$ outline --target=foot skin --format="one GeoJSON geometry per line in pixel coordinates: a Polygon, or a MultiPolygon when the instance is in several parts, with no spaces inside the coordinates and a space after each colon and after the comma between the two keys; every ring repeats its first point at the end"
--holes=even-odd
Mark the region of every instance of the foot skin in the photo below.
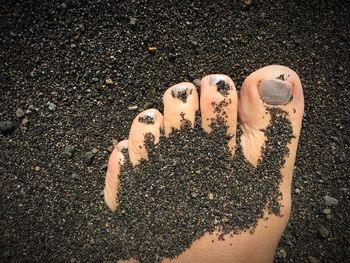
{"type": "MultiPolygon", "coordinates": [[[[217,240],[218,232],[208,233],[193,242],[190,248],[174,259],[165,259],[161,262],[272,262],[278,242],[284,230],[289,218],[291,207],[291,182],[304,109],[304,101],[301,83],[297,74],[289,68],[278,65],[272,65],[260,69],[254,72],[246,78],[240,91],[239,100],[233,81],[227,76],[218,74],[206,76],[201,80],[200,99],[194,85],[190,83],[180,83],[169,88],[163,96],[164,108],[164,116],[155,109],[150,109],[141,113],[135,118],[131,127],[128,140],[121,141],[115,148],[110,157],[107,172],[104,193],[105,202],[113,212],[118,208],[117,192],[118,194],[120,170],[124,162],[123,149],[128,149],[130,160],[133,166],[139,165],[141,159],[148,159],[146,148],[144,144],[146,134],[151,132],[154,136],[154,142],[158,144],[162,129],[166,136],[174,129],[180,130],[185,126],[193,126],[196,112],[200,109],[203,130],[208,133],[212,132],[210,124],[219,118],[225,121],[229,138],[228,149],[234,156],[236,148],[236,130],[238,124],[242,133],[239,139],[244,157],[256,168],[261,158],[262,151],[267,141],[264,131],[270,123],[271,117],[270,112],[266,109],[277,108],[286,112],[292,126],[293,138],[288,145],[289,153],[281,170],[282,181],[279,187],[282,197],[280,201],[281,207],[280,216],[269,213],[266,207],[263,218],[259,219],[254,231],[247,231],[233,235],[225,235],[223,240],[217,240]]],[[[138,262],[132,259],[127,262],[138,262]]]]}

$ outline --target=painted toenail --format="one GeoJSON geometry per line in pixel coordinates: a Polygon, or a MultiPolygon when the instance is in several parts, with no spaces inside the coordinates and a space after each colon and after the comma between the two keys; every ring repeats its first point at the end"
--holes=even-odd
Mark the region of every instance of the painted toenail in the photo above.
{"type": "Polygon", "coordinates": [[[172,89],[171,93],[174,98],[178,98],[179,99],[184,103],[187,101],[187,97],[192,94],[193,89],[188,87],[182,86],[177,86],[172,89]]]}
{"type": "Polygon", "coordinates": [[[139,121],[140,123],[149,124],[154,124],[155,122],[156,115],[154,111],[149,111],[144,114],[144,115],[139,117],[139,121]]]}
{"type": "Polygon", "coordinates": [[[218,91],[224,96],[226,96],[229,94],[230,86],[228,78],[224,76],[220,75],[213,75],[215,76],[211,76],[209,80],[209,85],[212,86],[216,86],[218,91]]]}
{"type": "Polygon", "coordinates": [[[276,79],[268,79],[266,80],[262,80],[259,84],[259,93],[263,101],[271,105],[280,105],[288,103],[291,99],[292,89],[293,88],[291,84],[285,81],[280,80],[276,79]]]}
{"type": "Polygon", "coordinates": [[[214,86],[218,84],[219,82],[223,82],[227,84],[228,85],[229,85],[229,81],[228,77],[221,75],[212,75],[209,80],[209,84],[210,86],[214,86]]]}

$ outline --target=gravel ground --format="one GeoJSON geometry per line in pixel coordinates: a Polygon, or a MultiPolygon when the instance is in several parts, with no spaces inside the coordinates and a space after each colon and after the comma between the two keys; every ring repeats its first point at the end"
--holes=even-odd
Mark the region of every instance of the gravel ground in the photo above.
{"type": "Polygon", "coordinates": [[[112,260],[117,253],[113,247],[99,248],[113,238],[113,216],[106,208],[100,195],[102,189],[109,152],[114,142],[127,137],[131,122],[138,112],[153,106],[161,110],[161,96],[167,87],[181,81],[193,81],[211,73],[219,72],[231,76],[239,89],[244,78],[251,72],[263,66],[276,63],[288,66],[299,73],[305,92],[306,107],[295,172],[292,216],[275,258],[275,262],[349,262],[350,255],[349,142],[349,61],[350,3],[345,1],[208,1],[181,3],[173,0],[149,3],[130,0],[117,2],[92,1],[83,5],[74,2],[24,1],[6,1],[0,5],[0,84],[0,175],[1,214],[0,219],[0,257],[2,262],[58,262],[98,262],[112,260]]]}

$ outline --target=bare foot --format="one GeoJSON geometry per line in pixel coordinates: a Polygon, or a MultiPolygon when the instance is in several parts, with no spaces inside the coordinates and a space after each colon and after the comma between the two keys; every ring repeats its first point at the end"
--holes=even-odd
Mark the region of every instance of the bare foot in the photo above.
{"type": "MultiPolygon", "coordinates": [[[[228,76],[216,74],[204,77],[201,81],[200,100],[195,85],[188,83],[180,83],[169,88],[163,96],[164,106],[164,116],[155,109],[150,109],[141,113],[135,118],[131,127],[128,140],[121,141],[116,147],[110,156],[104,192],[105,202],[112,211],[118,212],[118,195],[120,183],[121,169],[126,160],[122,151],[127,149],[130,160],[133,166],[137,166],[142,159],[148,159],[148,154],[145,139],[146,134],[152,134],[156,145],[159,141],[163,129],[167,137],[174,130],[180,130],[184,127],[194,127],[196,112],[200,109],[203,130],[210,134],[213,129],[213,125],[220,120],[226,124],[227,148],[233,159],[240,152],[253,168],[258,169],[264,158],[262,154],[269,147],[266,129],[273,131],[272,136],[279,136],[270,124],[273,117],[277,115],[290,120],[292,136],[287,146],[287,155],[283,157],[282,168],[275,169],[281,176],[279,183],[280,196],[271,201],[279,203],[279,212],[271,213],[271,206],[267,202],[263,215],[248,229],[237,232],[233,231],[228,233],[221,228],[205,233],[199,238],[193,241],[189,248],[176,257],[163,259],[162,262],[272,262],[277,245],[288,221],[291,208],[291,184],[297,148],[304,108],[304,101],[302,88],[300,80],[296,73],[287,67],[274,65],[259,69],[247,77],[242,86],[238,99],[234,83],[228,76]],[[236,137],[238,115],[238,127],[240,132],[236,137]]],[[[273,170],[274,164],[272,158],[269,165],[273,170]]]]}

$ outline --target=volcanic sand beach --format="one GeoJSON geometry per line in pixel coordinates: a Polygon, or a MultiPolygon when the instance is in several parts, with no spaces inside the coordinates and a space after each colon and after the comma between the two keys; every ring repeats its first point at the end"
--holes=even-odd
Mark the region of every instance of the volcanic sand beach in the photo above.
{"type": "Polygon", "coordinates": [[[349,3],[338,1],[310,1],[306,3],[262,1],[209,1],[205,3],[177,4],[173,1],[150,3],[136,1],[88,3],[84,5],[71,2],[52,3],[45,2],[3,3],[0,10],[1,30],[0,162],[1,186],[0,247],[2,262],[58,262],[99,262],[112,261],[119,257],[118,246],[113,243],[116,224],[114,214],[108,210],[101,195],[104,185],[108,157],[115,143],[126,138],[133,118],[142,110],[153,107],[162,110],[161,96],[167,88],[181,81],[197,82],[207,74],[220,73],[230,76],[239,90],[245,77],[258,68],[271,64],[286,65],[297,72],[303,85],[305,100],[305,111],[294,172],[292,214],[275,256],[275,262],[346,262],[349,258],[349,160],[349,38],[349,3]]]}

